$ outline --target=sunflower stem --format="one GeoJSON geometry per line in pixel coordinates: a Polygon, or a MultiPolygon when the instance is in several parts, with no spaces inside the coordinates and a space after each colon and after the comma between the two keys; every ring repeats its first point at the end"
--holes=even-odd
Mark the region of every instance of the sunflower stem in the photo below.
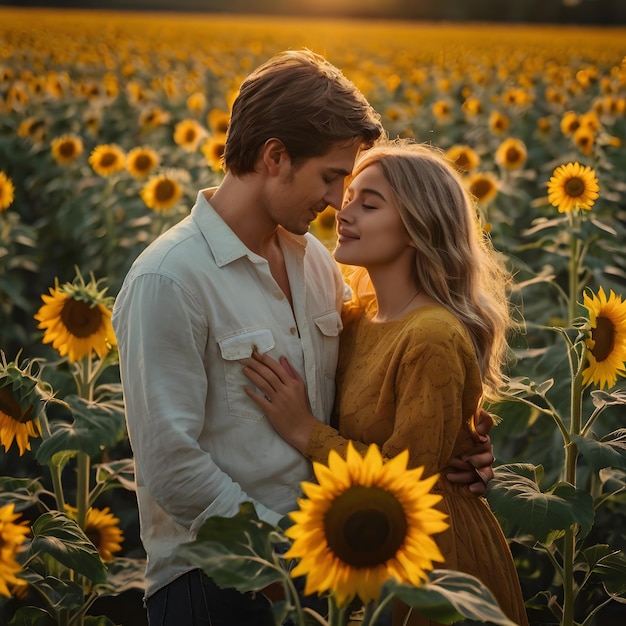
{"type": "MultiPolygon", "coordinates": [[[[61,467],[53,461],[47,464],[49,469],[57,508],[60,512],[65,512],[65,501],[63,487],[61,477],[61,467]]],[[[42,439],[49,439],[52,435],[46,412],[44,407],[39,416],[39,423],[42,435],[42,439]]]]}
{"type": "MultiPolygon", "coordinates": [[[[563,551],[563,601],[562,626],[572,626],[574,622],[574,604],[575,600],[574,575],[574,563],[576,551],[576,537],[577,527],[574,523],[565,531],[563,551]]],[[[570,436],[580,434],[582,429],[582,398],[583,390],[581,361],[572,373],[571,394],[571,411],[570,436]]],[[[565,449],[565,480],[573,486],[576,487],[576,479],[578,450],[576,444],[570,440],[565,449]]]]}
{"type": "Polygon", "coordinates": [[[344,622],[344,618],[346,610],[346,606],[338,606],[334,596],[332,593],[329,597],[328,607],[329,606],[328,626],[343,626],[344,622]]]}
{"type": "Polygon", "coordinates": [[[89,455],[79,450],[77,454],[77,521],[81,529],[84,531],[86,527],[86,521],[89,498],[89,477],[91,461],[89,455]]]}
{"type": "Polygon", "coordinates": [[[363,626],[374,626],[379,618],[382,614],[386,607],[393,599],[393,594],[386,594],[374,607],[372,604],[366,605],[365,609],[365,613],[363,622],[363,626]],[[366,616],[368,618],[366,621],[366,616]]]}
{"type": "Polygon", "coordinates": [[[577,235],[578,226],[578,222],[573,211],[569,213],[570,236],[569,273],[569,287],[568,310],[568,320],[570,324],[577,316],[578,307],[577,306],[578,291],[579,287],[578,283],[579,261],[579,239],[577,235]]]}

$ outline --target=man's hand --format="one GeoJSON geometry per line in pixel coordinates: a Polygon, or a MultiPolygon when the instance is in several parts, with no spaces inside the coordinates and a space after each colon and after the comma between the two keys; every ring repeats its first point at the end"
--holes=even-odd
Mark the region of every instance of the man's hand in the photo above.
{"type": "Polygon", "coordinates": [[[449,460],[447,466],[453,470],[445,475],[450,482],[457,484],[468,484],[471,492],[479,497],[485,494],[488,482],[494,477],[493,466],[495,460],[489,433],[493,424],[493,419],[486,411],[480,409],[474,423],[475,436],[480,443],[464,453],[461,457],[456,457],[449,460]]]}

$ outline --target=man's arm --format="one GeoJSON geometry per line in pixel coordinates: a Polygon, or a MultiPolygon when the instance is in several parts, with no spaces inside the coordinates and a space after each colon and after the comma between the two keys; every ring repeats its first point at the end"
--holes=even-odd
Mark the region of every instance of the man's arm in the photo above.
{"type": "Polygon", "coordinates": [[[481,408],[474,421],[474,429],[476,438],[478,442],[476,446],[472,448],[460,457],[456,457],[449,460],[448,465],[452,470],[445,475],[450,482],[460,484],[469,484],[470,492],[480,496],[485,494],[488,482],[494,477],[493,466],[495,460],[489,434],[494,422],[490,415],[481,408]]]}

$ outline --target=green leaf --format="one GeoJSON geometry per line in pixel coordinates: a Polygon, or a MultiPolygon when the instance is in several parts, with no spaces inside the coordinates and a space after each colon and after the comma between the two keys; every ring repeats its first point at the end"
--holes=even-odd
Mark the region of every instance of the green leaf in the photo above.
{"type": "Polygon", "coordinates": [[[573,435],[572,439],[576,444],[579,450],[596,472],[607,467],[626,470],[626,429],[621,428],[605,436],[599,441],[589,436],[585,437],[573,435]]]}
{"type": "Polygon", "coordinates": [[[33,537],[29,550],[29,559],[40,554],[48,555],[72,570],[85,576],[95,583],[104,583],[106,579],[106,568],[93,544],[86,536],[75,521],[58,511],[53,511],[42,514],[35,522],[32,527],[33,537]]]}
{"type": "Polygon", "coordinates": [[[66,580],[52,576],[41,576],[29,567],[24,571],[23,576],[32,587],[36,589],[39,595],[45,598],[48,606],[56,614],[57,618],[62,611],[75,610],[80,609],[84,603],[84,591],[81,585],[74,581],[67,579],[66,580]]]}
{"type": "Polygon", "coordinates": [[[592,573],[593,580],[603,583],[608,593],[613,596],[626,597],[626,555],[621,551],[611,549],[608,545],[597,545],[585,550],[582,555],[589,568],[592,573]]]}
{"type": "Polygon", "coordinates": [[[275,527],[259,520],[253,505],[248,502],[242,504],[238,514],[231,518],[216,516],[208,518],[201,526],[195,541],[183,544],[178,549],[179,554],[204,571],[221,587],[231,587],[243,592],[260,590],[272,583],[282,581],[286,575],[277,564],[273,543],[285,540],[275,527]]]}
{"type": "Polygon", "coordinates": [[[614,495],[626,491],[626,471],[610,468],[604,468],[598,472],[598,476],[603,487],[603,491],[614,495]]]}
{"type": "Polygon", "coordinates": [[[107,564],[107,581],[102,585],[98,585],[93,589],[99,596],[115,596],[131,589],[145,590],[145,582],[144,578],[146,563],[145,559],[115,558],[113,561],[107,564]]]}
{"type": "Polygon", "coordinates": [[[599,409],[608,406],[626,404],[626,390],[617,389],[612,392],[597,390],[591,392],[592,401],[594,406],[599,409]]]}
{"type": "Polygon", "coordinates": [[[43,609],[31,606],[18,608],[18,610],[8,624],[8,626],[54,626],[57,622],[43,609]]]}
{"type": "Polygon", "coordinates": [[[56,421],[51,423],[52,436],[41,443],[36,455],[37,461],[44,465],[48,464],[55,454],[70,451],[81,451],[92,457],[99,455],[103,448],[110,448],[116,443],[124,426],[124,413],[114,406],[103,403],[91,403],[75,394],[65,398],[74,419],[71,423],[56,421]]]}
{"type": "Polygon", "coordinates": [[[487,622],[504,626],[516,626],[513,622],[505,616],[489,589],[479,580],[473,576],[460,572],[440,569],[432,571],[426,583],[416,587],[404,585],[391,581],[385,585],[384,593],[390,593],[408,605],[417,609],[425,616],[442,623],[450,624],[464,618],[482,622],[487,622]]]}
{"type": "Polygon", "coordinates": [[[530,534],[543,543],[550,543],[554,535],[576,524],[581,525],[581,532],[586,535],[594,521],[593,499],[588,492],[578,489],[567,483],[558,483],[546,492],[540,491],[538,472],[544,471],[529,464],[512,464],[499,466],[495,472],[495,477],[490,483],[487,497],[493,511],[507,536],[517,534],[530,534]]]}
{"type": "Polygon", "coordinates": [[[134,461],[131,457],[130,459],[122,459],[107,463],[99,464],[96,467],[96,480],[98,484],[106,485],[104,491],[120,486],[130,491],[135,491],[135,480],[134,461]]]}
{"type": "Polygon", "coordinates": [[[116,626],[116,623],[112,621],[106,616],[86,616],[84,619],[84,626],[116,626]]]}
{"type": "Polygon", "coordinates": [[[39,495],[44,489],[43,485],[38,479],[28,478],[18,478],[6,476],[0,476],[0,507],[10,504],[15,504],[17,510],[28,508],[28,506],[38,503],[39,499],[39,495]]]}

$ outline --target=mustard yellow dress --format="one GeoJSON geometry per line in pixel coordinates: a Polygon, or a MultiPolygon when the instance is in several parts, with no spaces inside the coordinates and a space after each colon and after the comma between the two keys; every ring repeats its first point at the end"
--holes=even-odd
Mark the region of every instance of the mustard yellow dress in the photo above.
{"type": "MultiPolygon", "coordinates": [[[[408,447],[411,467],[425,466],[425,476],[444,471],[447,461],[471,448],[475,443],[472,434],[473,417],[482,399],[482,386],[476,354],[468,332],[462,323],[446,309],[436,304],[417,308],[398,321],[375,323],[359,306],[347,311],[344,320],[337,376],[337,398],[338,430],[320,423],[313,432],[306,453],[311,460],[326,463],[329,451],[334,448],[344,455],[349,439],[363,452],[370,443],[378,443],[384,456],[391,458],[408,447]]],[[[446,560],[437,567],[462,571],[476,576],[491,590],[506,615],[514,622],[524,626],[528,624],[518,577],[507,541],[486,500],[470,493],[468,487],[451,483],[442,475],[433,491],[443,494],[441,509],[449,515],[450,529],[434,536],[446,560]]],[[[436,623],[412,613],[409,624],[423,626],[436,623]]],[[[394,610],[394,624],[401,624],[400,610],[394,610]]]]}

